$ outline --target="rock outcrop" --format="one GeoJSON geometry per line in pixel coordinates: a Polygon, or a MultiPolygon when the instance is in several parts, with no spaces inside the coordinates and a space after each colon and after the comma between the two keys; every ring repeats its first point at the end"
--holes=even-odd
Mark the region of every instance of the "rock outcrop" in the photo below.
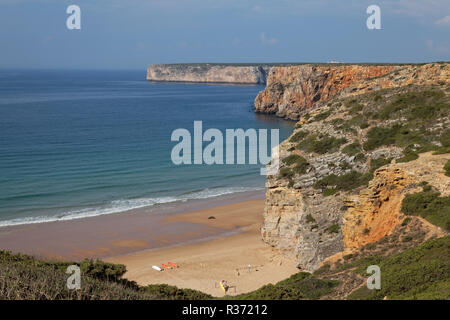
{"type": "Polygon", "coordinates": [[[270,68],[270,65],[237,65],[215,64],[155,64],[149,66],[147,70],[147,80],[152,81],[183,82],[196,82],[219,83],[254,84],[266,84],[266,75],[270,68]]]}
{"type": "Polygon", "coordinates": [[[300,65],[286,67],[282,66],[276,66],[271,69],[268,75],[266,88],[258,94],[254,103],[256,112],[274,114],[280,117],[297,120],[318,102],[327,100],[337,95],[347,96],[365,93],[381,89],[405,86],[413,83],[419,86],[439,83],[449,83],[450,69],[448,64],[435,64],[422,65],[300,65]]]}
{"type": "Polygon", "coordinates": [[[267,80],[267,85],[265,90],[260,92],[255,100],[255,112],[276,114],[277,116],[297,120],[304,111],[312,108],[315,103],[326,100],[336,95],[356,81],[367,78],[380,76],[392,71],[401,68],[398,66],[374,66],[352,65],[298,65],[300,66],[280,67],[273,67],[270,71],[267,80]]]}
{"type": "Polygon", "coordinates": [[[450,195],[450,178],[445,176],[442,169],[444,165],[450,158],[450,154],[438,155],[433,155],[429,152],[420,155],[419,159],[406,163],[396,163],[380,168],[375,172],[373,180],[369,182],[368,188],[361,191],[359,195],[350,196],[344,201],[348,208],[343,217],[343,224],[342,229],[344,246],[349,249],[360,248],[366,244],[375,242],[392,233],[396,226],[402,222],[405,216],[401,211],[402,201],[406,194],[421,191],[419,184],[425,182],[444,196],[450,195]]]}

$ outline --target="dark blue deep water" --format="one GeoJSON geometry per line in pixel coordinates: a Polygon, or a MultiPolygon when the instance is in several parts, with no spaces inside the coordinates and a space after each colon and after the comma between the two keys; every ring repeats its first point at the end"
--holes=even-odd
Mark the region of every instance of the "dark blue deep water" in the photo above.
{"type": "Polygon", "coordinates": [[[260,165],[174,165],[171,160],[171,150],[176,143],[170,140],[172,130],[184,127],[193,133],[193,120],[203,120],[203,129],[218,128],[225,134],[225,129],[246,128],[280,128],[280,142],[292,132],[294,124],[273,117],[253,114],[251,106],[262,86],[241,86],[171,83],[155,83],[145,81],[145,72],[127,71],[0,71],[0,226],[106,214],[151,205],[206,198],[237,192],[264,188],[265,177],[259,174],[260,165]]]}

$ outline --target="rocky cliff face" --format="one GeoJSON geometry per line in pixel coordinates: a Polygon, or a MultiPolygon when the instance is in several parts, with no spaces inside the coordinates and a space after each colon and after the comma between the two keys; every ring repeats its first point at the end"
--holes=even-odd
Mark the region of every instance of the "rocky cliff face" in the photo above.
{"type": "Polygon", "coordinates": [[[278,116],[295,120],[299,119],[300,115],[305,111],[312,108],[315,103],[329,99],[342,91],[353,83],[362,79],[380,76],[392,71],[401,68],[398,66],[373,66],[351,65],[346,66],[332,65],[299,65],[301,66],[279,67],[273,67],[270,71],[267,80],[267,85],[265,90],[259,93],[255,100],[255,108],[256,112],[265,113],[272,113],[278,116]]]}
{"type": "Polygon", "coordinates": [[[359,195],[350,196],[344,201],[348,208],[343,216],[342,234],[345,248],[353,249],[361,247],[369,243],[373,243],[392,233],[397,226],[404,220],[405,216],[401,211],[402,201],[406,194],[422,191],[420,184],[425,182],[435,190],[446,196],[450,194],[450,178],[446,177],[441,170],[450,157],[450,154],[435,155],[430,152],[420,155],[419,159],[405,163],[398,163],[390,164],[379,169],[375,173],[367,188],[362,190],[359,195]]]}
{"type": "Polygon", "coordinates": [[[426,65],[396,65],[381,66],[359,65],[304,65],[284,67],[278,66],[271,69],[268,75],[266,88],[258,94],[255,100],[255,111],[261,113],[269,113],[290,119],[297,120],[318,102],[327,100],[341,93],[345,95],[359,94],[381,89],[403,86],[413,83],[417,85],[424,85],[441,81],[448,81],[449,73],[448,64],[428,64],[426,65]]]}
{"type": "MultiPolygon", "coordinates": [[[[314,91],[322,93],[316,98],[304,88],[315,87],[310,80],[307,85],[301,82],[306,67],[287,67],[284,71],[277,67],[269,77],[268,89],[258,95],[259,102],[270,94],[276,74],[283,93],[274,98],[274,110],[297,90],[301,107],[308,104],[291,137],[280,145],[280,169],[277,175],[269,176],[266,183],[266,202],[263,226],[261,230],[263,240],[281,252],[297,259],[299,269],[310,271],[316,270],[326,258],[344,251],[355,250],[405,228],[398,228],[405,216],[401,211],[404,195],[420,190],[419,183],[425,181],[445,195],[450,189],[450,178],[443,175],[443,166],[450,158],[450,147],[445,147],[440,137],[450,133],[446,131],[450,126],[450,65],[446,63],[415,66],[383,67],[369,71],[384,74],[372,79],[355,80],[332,89],[329,80],[321,81],[327,89],[314,91]],[[432,155],[428,150],[441,150],[442,155],[432,155]],[[332,98],[323,101],[324,93],[332,98]],[[302,76],[294,75],[294,69],[302,76]]],[[[359,68],[349,66],[324,77],[329,79],[330,75],[359,68]]],[[[336,78],[331,82],[336,84],[340,81],[336,78]]]]}
{"type": "Polygon", "coordinates": [[[147,70],[147,80],[154,81],[198,82],[225,83],[258,84],[262,84],[266,83],[266,75],[270,68],[268,65],[247,65],[249,66],[231,65],[203,64],[156,64],[154,65],[150,65],[147,70]]]}

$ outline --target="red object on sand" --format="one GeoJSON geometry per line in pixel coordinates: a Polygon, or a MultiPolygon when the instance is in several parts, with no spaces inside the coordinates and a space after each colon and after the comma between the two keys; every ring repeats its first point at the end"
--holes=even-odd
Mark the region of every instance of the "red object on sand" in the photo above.
{"type": "Polygon", "coordinates": [[[171,269],[172,267],[167,266],[169,265],[163,264],[162,263],[162,267],[166,269],[171,269]]]}
{"type": "Polygon", "coordinates": [[[171,262],[168,262],[168,263],[171,267],[175,268],[179,267],[177,265],[171,262]]]}

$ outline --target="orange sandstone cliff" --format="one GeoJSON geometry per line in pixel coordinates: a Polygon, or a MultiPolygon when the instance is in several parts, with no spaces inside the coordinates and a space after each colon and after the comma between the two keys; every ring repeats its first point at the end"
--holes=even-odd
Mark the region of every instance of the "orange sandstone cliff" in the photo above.
{"type": "MultiPolygon", "coordinates": [[[[440,137],[450,126],[450,63],[434,63],[421,65],[381,66],[316,66],[310,65],[283,67],[273,67],[270,72],[266,89],[259,94],[255,101],[256,111],[276,114],[291,119],[300,119],[292,136],[280,144],[279,151],[281,167],[277,174],[267,177],[264,221],[261,231],[262,239],[283,254],[295,258],[300,269],[308,271],[316,270],[324,260],[341,252],[357,250],[366,245],[377,241],[397,231],[405,216],[401,211],[402,202],[406,194],[420,191],[419,183],[425,181],[446,196],[450,191],[450,177],[443,175],[443,166],[450,158],[450,153],[435,155],[423,151],[442,147],[440,137]],[[392,134],[385,137],[379,135],[396,127],[392,134]],[[370,139],[375,141],[374,148],[367,143],[370,139]]],[[[433,226],[426,228],[427,223],[423,219],[417,223],[425,234],[442,235],[448,232],[433,226]]]]}

